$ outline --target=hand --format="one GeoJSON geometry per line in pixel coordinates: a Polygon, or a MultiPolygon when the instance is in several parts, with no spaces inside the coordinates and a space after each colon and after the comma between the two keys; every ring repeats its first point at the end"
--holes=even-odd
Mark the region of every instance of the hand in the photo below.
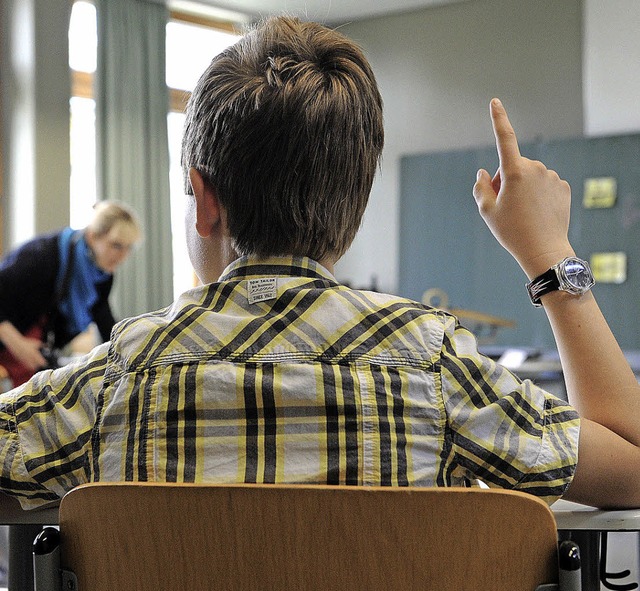
{"type": "Polygon", "coordinates": [[[540,162],[521,157],[516,136],[501,102],[497,99],[492,99],[490,107],[492,122],[500,164],[497,173],[492,179],[486,170],[479,170],[473,192],[480,214],[498,241],[515,258],[529,278],[535,277],[567,256],[574,256],[568,237],[571,193],[570,186],[553,171],[540,162]]]}
{"type": "Polygon", "coordinates": [[[47,362],[40,351],[43,344],[39,339],[29,338],[23,335],[8,321],[0,322],[0,339],[5,346],[13,355],[17,360],[30,370],[34,372],[47,366],[47,362]]]}
{"type": "Polygon", "coordinates": [[[19,340],[17,340],[7,347],[10,351],[25,367],[34,372],[47,366],[47,362],[40,350],[44,344],[40,340],[32,338],[23,337],[19,340]]]}

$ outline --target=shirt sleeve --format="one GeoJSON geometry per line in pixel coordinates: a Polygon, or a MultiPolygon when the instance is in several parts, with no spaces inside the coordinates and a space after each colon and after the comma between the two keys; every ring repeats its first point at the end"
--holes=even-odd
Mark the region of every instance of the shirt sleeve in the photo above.
{"type": "Polygon", "coordinates": [[[572,480],[577,461],[579,428],[579,414],[567,403],[528,380],[522,381],[506,369],[478,352],[475,337],[451,316],[445,328],[441,360],[442,395],[447,418],[453,462],[467,479],[479,479],[492,487],[521,490],[536,495],[550,504],[562,495],[572,480]]]}
{"type": "Polygon", "coordinates": [[[52,290],[54,289],[58,264],[56,245],[56,239],[53,235],[34,239],[19,247],[7,255],[0,265],[0,322],[8,320],[19,330],[23,331],[29,328],[42,314],[47,312],[50,305],[52,290]]]}
{"type": "Polygon", "coordinates": [[[74,363],[57,370],[40,372],[24,385],[0,396],[0,488],[6,493],[17,497],[24,509],[30,509],[61,498],[69,489],[88,481],[89,467],[87,462],[92,431],[96,420],[98,398],[106,365],[108,342],[74,363]]]}

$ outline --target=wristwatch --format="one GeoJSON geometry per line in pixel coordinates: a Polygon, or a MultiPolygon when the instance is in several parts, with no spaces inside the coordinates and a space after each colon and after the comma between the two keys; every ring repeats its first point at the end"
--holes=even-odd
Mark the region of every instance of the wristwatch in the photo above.
{"type": "Polygon", "coordinates": [[[578,295],[582,295],[591,289],[595,283],[594,278],[588,263],[585,261],[576,257],[567,257],[552,267],[547,271],[534,279],[526,285],[529,296],[533,305],[537,307],[542,306],[540,298],[548,293],[558,290],[565,291],[571,294],[578,295]]]}

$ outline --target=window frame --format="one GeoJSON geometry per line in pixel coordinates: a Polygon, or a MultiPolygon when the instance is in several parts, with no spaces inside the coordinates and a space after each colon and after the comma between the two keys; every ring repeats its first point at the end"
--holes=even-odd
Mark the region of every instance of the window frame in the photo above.
{"type": "MultiPolygon", "coordinates": [[[[169,15],[169,20],[192,24],[235,34],[239,34],[237,23],[184,12],[175,10],[170,10],[169,15]]],[[[75,97],[95,99],[94,86],[94,74],[89,72],[84,72],[71,69],[71,96],[75,97]]],[[[169,111],[183,113],[190,96],[192,92],[188,91],[169,87],[169,111]]]]}

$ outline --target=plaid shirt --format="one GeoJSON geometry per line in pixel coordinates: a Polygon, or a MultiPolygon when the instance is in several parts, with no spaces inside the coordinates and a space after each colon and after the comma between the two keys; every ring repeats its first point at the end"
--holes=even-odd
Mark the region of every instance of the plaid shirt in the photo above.
{"type": "Polygon", "coordinates": [[[167,309],[123,321],[113,331],[111,340],[74,364],[53,372],[40,372],[29,384],[0,396],[0,488],[19,497],[26,508],[57,498],[79,483],[95,480],[124,480],[309,483],[409,486],[455,486],[479,479],[492,486],[525,490],[551,502],[561,495],[571,480],[576,461],[579,420],[573,408],[528,381],[523,382],[477,351],[475,338],[449,314],[395,296],[348,289],[317,263],[305,258],[280,257],[267,260],[241,258],[228,267],[219,282],[188,291],[167,309]]]}

